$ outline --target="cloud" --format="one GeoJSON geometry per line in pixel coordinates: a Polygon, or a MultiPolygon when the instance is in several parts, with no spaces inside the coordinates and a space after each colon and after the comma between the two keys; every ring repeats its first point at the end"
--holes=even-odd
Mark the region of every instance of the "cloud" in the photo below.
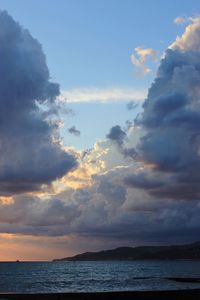
{"type": "Polygon", "coordinates": [[[188,18],[180,16],[179,16],[174,19],[174,23],[178,25],[181,24],[187,23],[188,22],[188,18]]]}
{"type": "Polygon", "coordinates": [[[88,250],[89,241],[93,241],[91,249],[97,246],[103,248],[126,244],[127,245],[156,243],[161,244],[188,242],[199,238],[200,222],[200,177],[199,173],[200,165],[200,137],[199,133],[200,107],[200,95],[199,91],[200,81],[200,52],[199,48],[200,34],[200,24],[198,20],[187,27],[185,33],[174,42],[167,50],[161,61],[156,78],[148,91],[148,95],[143,105],[143,111],[136,119],[134,124],[125,130],[118,125],[111,128],[106,140],[97,142],[93,148],[86,151],[74,153],[80,165],[76,170],[72,170],[58,181],[58,186],[63,185],[63,189],[53,195],[46,195],[40,198],[35,196],[17,196],[7,199],[0,197],[0,232],[4,233],[54,237],[62,236],[72,238],[78,243],[81,239],[81,249],[88,250]]]}
{"type": "Polygon", "coordinates": [[[74,157],[64,151],[61,147],[58,134],[58,123],[54,122],[49,122],[42,112],[39,106],[45,106],[50,109],[56,106],[56,98],[59,94],[59,85],[49,81],[50,76],[48,68],[46,64],[46,59],[41,46],[37,40],[32,37],[28,31],[24,29],[9,16],[5,11],[0,11],[0,75],[1,79],[0,86],[0,194],[5,195],[39,190],[44,185],[48,185],[54,180],[61,177],[76,166],[76,162],[74,157]]]}
{"type": "Polygon", "coordinates": [[[125,166],[130,165],[131,161],[129,157],[125,158],[123,154],[119,152],[119,144],[109,139],[106,140],[99,141],[94,144],[93,148],[81,151],[76,150],[76,155],[78,162],[78,167],[74,170],[70,172],[59,181],[59,188],[55,185],[55,190],[64,191],[68,187],[75,189],[80,189],[92,187],[95,176],[103,174],[119,166],[125,166]]]}
{"type": "Polygon", "coordinates": [[[61,95],[57,98],[59,98],[61,102],[73,103],[92,102],[99,103],[120,102],[124,102],[131,101],[140,102],[144,100],[146,96],[146,91],[141,89],[141,90],[137,89],[127,88],[97,88],[91,87],[93,88],[84,88],[61,91],[61,95]]]}
{"type": "Polygon", "coordinates": [[[198,17],[194,18],[190,18],[190,19],[192,23],[187,26],[182,36],[178,36],[175,41],[175,42],[170,45],[169,48],[172,49],[176,49],[186,51],[191,51],[195,52],[195,51],[199,52],[200,50],[199,32],[200,22],[200,18],[198,17]]]}
{"type": "Polygon", "coordinates": [[[138,105],[139,104],[134,101],[131,101],[126,104],[128,105],[126,105],[128,110],[135,110],[133,109],[137,108],[138,105]]]}
{"type": "Polygon", "coordinates": [[[111,140],[116,142],[117,144],[122,145],[126,136],[126,134],[121,128],[119,125],[116,125],[111,128],[109,133],[108,133],[106,137],[111,140]]]}
{"type": "Polygon", "coordinates": [[[197,21],[198,17],[189,17],[183,16],[179,16],[174,19],[174,24],[179,25],[188,24],[196,22],[196,19],[197,21]]]}
{"type": "Polygon", "coordinates": [[[131,185],[135,187],[148,190],[148,193],[157,197],[167,197],[173,199],[191,200],[199,199],[200,193],[199,182],[200,178],[199,174],[200,162],[200,140],[199,136],[200,122],[199,124],[200,116],[199,94],[200,78],[199,64],[200,56],[200,19],[195,19],[193,23],[188,26],[182,36],[177,38],[175,42],[167,50],[158,70],[157,76],[149,90],[147,98],[143,105],[143,113],[136,119],[136,124],[144,129],[144,134],[136,147],[137,155],[137,159],[142,163],[143,167],[140,174],[134,174],[130,175],[128,180],[131,185]]]}
{"type": "Polygon", "coordinates": [[[158,57],[157,51],[151,48],[147,48],[137,47],[134,49],[135,53],[131,55],[131,61],[135,68],[136,72],[136,74],[143,76],[146,75],[151,72],[151,70],[146,64],[148,59],[151,58],[154,62],[157,61],[158,57]]]}
{"type": "MultiPolygon", "coordinates": [[[[191,241],[197,237],[200,227],[199,215],[200,211],[200,204],[199,200],[192,201],[182,200],[175,201],[168,198],[164,201],[148,194],[146,190],[142,190],[124,185],[124,177],[128,169],[118,168],[96,177],[91,188],[66,191],[50,199],[42,200],[37,197],[31,197],[19,196],[15,197],[10,205],[4,204],[0,206],[0,213],[2,217],[0,223],[0,232],[38,236],[47,236],[51,237],[58,236],[73,236],[76,240],[92,238],[98,239],[101,247],[105,247],[107,239],[110,245],[114,245],[117,240],[118,244],[129,243],[130,246],[138,241],[143,244],[154,243],[165,243],[191,241]]],[[[156,184],[148,185],[148,189],[156,187],[156,184]]]]}
{"type": "Polygon", "coordinates": [[[73,125],[72,127],[68,129],[68,132],[78,137],[79,137],[81,133],[80,130],[76,129],[75,125],[74,127],[73,125]]]}
{"type": "Polygon", "coordinates": [[[46,200],[41,201],[41,199],[36,197],[29,197],[22,196],[14,198],[13,204],[7,205],[1,205],[0,210],[1,217],[0,228],[0,232],[15,233],[20,233],[26,235],[35,235],[33,236],[44,235],[48,236],[61,235],[66,234],[69,230],[64,226],[69,225],[78,213],[77,207],[73,208],[73,203],[69,204],[69,205],[58,199],[50,199],[50,201],[46,200]]]}
{"type": "MultiPolygon", "coordinates": [[[[135,159],[136,159],[137,155],[137,152],[135,148],[131,147],[126,145],[127,135],[127,134],[124,130],[120,129],[122,128],[118,125],[112,127],[106,137],[112,142],[114,142],[118,148],[118,152],[119,150],[123,156],[124,155],[126,157],[131,157],[135,159]]],[[[129,129],[131,128],[130,126],[129,129]]]]}
{"type": "MultiPolygon", "coordinates": [[[[125,196],[121,196],[122,202],[121,207],[114,214],[113,220],[108,209],[107,212],[112,220],[107,227],[108,233],[113,234],[118,231],[117,236],[128,234],[136,239],[137,235],[145,241],[155,239],[161,242],[175,239],[184,241],[188,240],[190,235],[193,239],[198,239],[198,233],[200,226],[198,216],[200,204],[199,170],[200,166],[200,138],[199,134],[200,124],[200,104],[199,100],[200,72],[199,64],[200,58],[200,19],[195,19],[193,23],[187,27],[182,36],[177,38],[175,42],[167,49],[158,70],[157,76],[149,90],[148,95],[143,105],[143,112],[136,118],[135,123],[132,127],[140,133],[136,143],[131,146],[130,142],[134,135],[129,136],[126,131],[121,136],[121,128],[117,126],[111,128],[108,138],[120,147],[117,147],[121,153],[132,158],[133,163],[123,169],[116,169],[106,175],[106,186],[110,182],[112,191],[119,186],[123,187],[125,196]]],[[[109,201],[109,208],[113,205],[109,201]]],[[[109,187],[104,186],[107,192],[109,187]]]]}

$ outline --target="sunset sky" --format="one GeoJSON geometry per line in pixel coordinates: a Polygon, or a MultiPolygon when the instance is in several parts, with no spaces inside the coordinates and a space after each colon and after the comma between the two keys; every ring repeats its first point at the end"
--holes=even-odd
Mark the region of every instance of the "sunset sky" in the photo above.
{"type": "Polygon", "coordinates": [[[0,0],[0,212],[0,260],[46,260],[63,257],[86,251],[94,251],[124,246],[172,244],[192,242],[199,240],[200,224],[200,31],[200,4],[198,0],[151,1],[121,0],[66,0],[52,1],[0,0]]]}

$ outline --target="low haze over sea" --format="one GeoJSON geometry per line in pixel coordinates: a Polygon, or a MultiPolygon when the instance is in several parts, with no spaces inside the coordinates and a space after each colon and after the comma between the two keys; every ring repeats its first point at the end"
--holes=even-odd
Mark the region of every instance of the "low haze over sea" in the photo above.
{"type": "Polygon", "coordinates": [[[67,292],[72,291],[81,292],[110,291],[159,290],[185,289],[200,288],[200,283],[178,282],[166,278],[183,277],[200,278],[200,261],[161,261],[130,261],[113,262],[109,261],[105,262],[6,262],[0,263],[0,292],[39,292],[43,293],[48,292],[67,292]]]}

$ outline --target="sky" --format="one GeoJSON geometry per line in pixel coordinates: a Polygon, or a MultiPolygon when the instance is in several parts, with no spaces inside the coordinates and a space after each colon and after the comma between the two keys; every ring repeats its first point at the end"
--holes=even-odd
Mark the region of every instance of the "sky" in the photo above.
{"type": "MultiPolygon", "coordinates": [[[[0,8],[8,11],[16,21],[29,30],[34,37],[42,44],[46,57],[52,80],[59,83],[62,90],[67,91],[67,95],[76,95],[78,90],[80,95],[85,94],[85,88],[89,94],[97,90],[101,95],[96,101],[102,102],[102,92],[105,93],[113,89],[132,90],[132,100],[137,90],[141,94],[140,98],[144,98],[150,85],[153,80],[158,66],[158,62],[152,65],[152,72],[147,76],[134,76],[134,69],[130,57],[136,47],[153,48],[161,55],[166,48],[174,39],[177,35],[183,33],[183,26],[176,26],[173,21],[178,16],[188,17],[199,15],[199,1],[183,1],[179,0],[164,2],[159,0],[145,1],[128,0],[124,1],[104,0],[95,1],[89,0],[84,1],[78,0],[72,1],[66,0],[52,1],[0,0],[0,8]]],[[[125,97],[119,101],[118,107],[114,105],[105,109],[105,105],[96,106],[92,105],[84,109],[79,103],[69,105],[77,113],[72,117],[65,118],[65,125],[62,135],[67,145],[74,145],[81,149],[93,146],[94,142],[105,137],[108,128],[115,125],[117,119],[119,124],[123,125],[127,118],[131,118],[131,114],[127,112],[124,104],[130,100],[125,97]],[[74,126],[83,131],[79,139],[68,133],[68,129],[74,126]],[[95,132],[91,127],[94,118],[97,122],[95,132]],[[105,123],[98,124],[98,120],[105,118],[105,123]]],[[[110,104],[115,99],[107,99],[110,104]]]]}
{"type": "Polygon", "coordinates": [[[0,199],[0,260],[49,260],[87,251],[95,251],[123,246],[154,245],[192,242],[199,239],[200,190],[199,185],[200,147],[199,143],[200,93],[199,87],[200,79],[200,3],[196,0],[179,0],[164,2],[159,0],[145,1],[64,0],[54,1],[0,0],[0,199]]]}

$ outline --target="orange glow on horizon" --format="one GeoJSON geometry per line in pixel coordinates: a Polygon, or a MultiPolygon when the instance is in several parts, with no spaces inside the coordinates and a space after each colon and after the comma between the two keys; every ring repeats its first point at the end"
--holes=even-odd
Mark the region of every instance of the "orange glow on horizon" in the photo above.
{"type": "Polygon", "coordinates": [[[3,205],[9,205],[13,203],[14,202],[13,197],[9,196],[0,196],[0,203],[3,205]]]}
{"type": "Polygon", "coordinates": [[[67,249],[64,245],[74,238],[65,236],[61,237],[47,237],[25,236],[17,234],[0,233],[0,241],[1,245],[0,250],[0,261],[49,261],[56,258],[60,258],[73,255],[75,253],[67,249]]]}

